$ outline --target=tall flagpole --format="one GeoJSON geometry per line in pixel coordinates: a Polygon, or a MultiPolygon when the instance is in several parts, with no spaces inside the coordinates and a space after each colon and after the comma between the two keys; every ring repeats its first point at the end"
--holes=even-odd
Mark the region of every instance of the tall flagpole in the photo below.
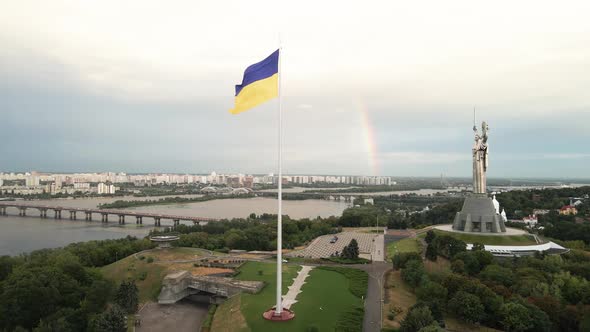
{"type": "Polygon", "coordinates": [[[282,305],[282,87],[281,83],[282,79],[282,56],[283,58],[281,41],[279,35],[279,48],[278,73],[279,71],[278,80],[278,100],[279,104],[278,129],[278,202],[277,238],[277,282],[276,305],[275,315],[278,316],[282,315],[283,308],[282,305]]]}

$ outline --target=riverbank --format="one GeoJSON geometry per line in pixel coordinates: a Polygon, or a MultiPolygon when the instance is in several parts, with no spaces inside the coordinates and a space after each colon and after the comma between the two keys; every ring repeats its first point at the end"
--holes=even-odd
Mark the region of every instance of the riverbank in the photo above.
{"type": "MultiPolygon", "coordinates": [[[[28,209],[26,217],[18,216],[18,209],[9,209],[7,216],[0,216],[0,255],[16,255],[44,248],[52,248],[64,246],[70,243],[94,240],[123,238],[129,235],[140,237],[147,235],[150,230],[154,228],[154,221],[150,218],[144,218],[143,225],[136,225],[134,218],[123,225],[118,224],[118,215],[110,214],[106,223],[102,223],[100,218],[96,218],[91,221],[82,220],[56,219],[52,217],[45,219],[39,217],[39,211],[35,209],[28,209]]],[[[246,218],[253,213],[257,215],[270,214],[276,214],[277,208],[277,200],[271,198],[256,197],[252,198],[243,198],[212,200],[202,202],[144,206],[127,208],[132,211],[193,217],[197,216],[216,219],[246,218]]],[[[296,200],[283,200],[283,213],[294,219],[314,219],[319,216],[325,218],[332,216],[340,216],[345,209],[350,207],[350,203],[325,200],[316,200],[311,199],[302,201],[296,200]]],[[[112,203],[113,199],[99,198],[67,199],[36,201],[35,204],[42,205],[94,209],[99,203],[112,203]]],[[[172,226],[172,220],[162,220],[162,227],[172,226]]],[[[181,224],[192,225],[192,222],[181,222],[181,224]]]]}
{"type": "Polygon", "coordinates": [[[241,195],[212,195],[193,197],[189,198],[183,197],[167,197],[156,200],[118,200],[111,203],[99,204],[97,208],[104,209],[117,209],[130,208],[154,205],[160,205],[181,204],[203,202],[220,199],[247,198],[252,198],[257,197],[253,194],[243,194],[241,195]]]}

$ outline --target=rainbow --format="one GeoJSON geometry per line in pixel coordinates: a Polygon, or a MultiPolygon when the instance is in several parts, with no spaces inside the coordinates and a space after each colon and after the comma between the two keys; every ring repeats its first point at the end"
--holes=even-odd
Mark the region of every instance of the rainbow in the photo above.
{"type": "Polygon", "coordinates": [[[371,122],[369,114],[368,107],[360,97],[356,99],[356,107],[359,113],[361,126],[363,131],[363,137],[365,145],[367,156],[368,167],[372,174],[370,175],[379,175],[380,167],[378,158],[377,153],[377,146],[374,133],[375,132],[371,122]]]}

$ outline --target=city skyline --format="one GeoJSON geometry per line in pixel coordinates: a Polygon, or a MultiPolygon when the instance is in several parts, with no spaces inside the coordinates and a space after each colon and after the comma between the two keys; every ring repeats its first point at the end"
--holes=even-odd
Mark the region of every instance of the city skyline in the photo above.
{"type": "Polygon", "coordinates": [[[490,124],[492,153],[489,177],[588,178],[589,151],[587,147],[590,99],[584,89],[588,84],[590,22],[584,17],[589,5],[581,1],[560,8],[544,3],[525,1],[484,6],[466,1],[449,4],[396,4],[378,1],[362,7],[339,4],[340,11],[326,27],[324,17],[331,16],[332,4],[300,3],[276,13],[269,9],[253,11],[257,8],[275,8],[263,0],[253,7],[232,3],[240,11],[224,11],[228,4],[199,4],[181,1],[165,8],[145,2],[135,3],[102,2],[98,4],[55,2],[44,4],[24,1],[8,5],[0,16],[0,113],[3,119],[0,170],[102,171],[204,173],[210,170],[263,174],[276,171],[276,102],[271,102],[237,120],[227,113],[233,102],[233,85],[238,82],[244,67],[276,48],[279,29],[285,46],[284,171],[290,174],[337,174],[403,176],[471,176],[472,107],[478,108],[478,121],[485,120],[490,124]],[[227,18],[221,23],[212,19],[222,13],[227,18]],[[261,28],[275,25],[271,32],[261,28]],[[315,6],[312,14],[306,9],[315,6]]]}

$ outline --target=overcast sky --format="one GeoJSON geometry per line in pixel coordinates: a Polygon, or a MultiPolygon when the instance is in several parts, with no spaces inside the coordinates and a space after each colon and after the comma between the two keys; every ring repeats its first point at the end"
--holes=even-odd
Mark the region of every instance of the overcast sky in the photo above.
{"type": "Polygon", "coordinates": [[[471,176],[472,110],[476,105],[478,121],[487,120],[490,127],[490,177],[590,177],[590,1],[349,1],[288,1],[23,1],[0,1],[0,170],[170,172],[276,172],[277,138],[277,101],[239,115],[228,114],[233,102],[234,85],[240,83],[244,69],[276,50],[280,33],[283,46],[284,166],[285,173],[421,176],[471,176]]]}

